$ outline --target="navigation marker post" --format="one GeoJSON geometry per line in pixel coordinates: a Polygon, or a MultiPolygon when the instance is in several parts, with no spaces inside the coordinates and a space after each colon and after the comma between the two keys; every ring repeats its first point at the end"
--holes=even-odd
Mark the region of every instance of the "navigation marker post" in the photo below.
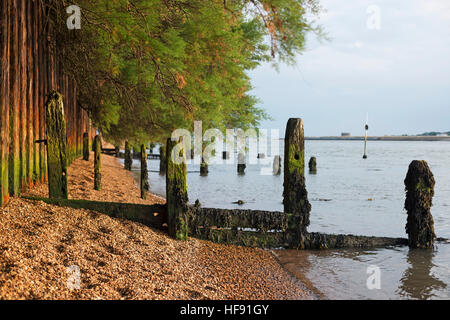
{"type": "Polygon", "coordinates": [[[365,129],[364,152],[363,159],[367,159],[368,158],[367,155],[367,147],[368,131],[369,128],[368,123],[368,113],[367,115],[365,129]]]}

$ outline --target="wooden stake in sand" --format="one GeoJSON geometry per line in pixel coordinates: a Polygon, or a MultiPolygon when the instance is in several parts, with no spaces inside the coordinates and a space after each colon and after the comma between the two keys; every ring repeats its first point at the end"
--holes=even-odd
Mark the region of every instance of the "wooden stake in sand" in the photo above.
{"type": "Polygon", "coordinates": [[[49,198],[68,199],[67,178],[66,138],[66,126],[64,114],[64,109],[62,97],[60,93],[53,91],[48,96],[46,104],[46,117],[47,139],[47,152],[48,174],[49,198]]]}
{"type": "Polygon", "coordinates": [[[101,189],[101,145],[102,145],[101,141],[101,137],[97,134],[94,139],[94,189],[98,191],[102,190],[101,189]]]}
{"type": "Polygon", "coordinates": [[[149,190],[148,172],[147,163],[147,155],[146,148],[145,144],[142,144],[141,147],[140,162],[141,160],[141,182],[140,180],[141,198],[143,199],[147,199],[147,194],[149,190]]]}
{"type": "Polygon", "coordinates": [[[304,158],[304,132],[303,123],[300,118],[290,118],[287,124],[285,136],[284,174],[284,189],[283,196],[284,212],[294,214],[296,218],[292,220],[295,222],[289,227],[297,235],[298,239],[299,248],[303,248],[306,234],[310,221],[310,214],[311,206],[308,200],[304,174],[305,167],[304,158]]]}
{"type": "Polygon", "coordinates": [[[166,162],[167,160],[166,187],[167,210],[168,216],[168,234],[178,240],[188,240],[188,221],[187,217],[188,207],[186,160],[185,150],[181,147],[183,145],[182,138],[178,141],[173,141],[169,138],[166,145],[166,162]]]}
{"type": "Polygon", "coordinates": [[[84,132],[83,135],[83,160],[88,161],[89,161],[89,136],[87,132],[84,132]]]}

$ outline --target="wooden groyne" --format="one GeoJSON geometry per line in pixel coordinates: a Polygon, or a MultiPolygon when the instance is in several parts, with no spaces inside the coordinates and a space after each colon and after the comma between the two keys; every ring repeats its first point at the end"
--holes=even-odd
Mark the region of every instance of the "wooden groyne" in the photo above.
{"type": "Polygon", "coordinates": [[[64,73],[63,63],[60,58],[55,34],[54,13],[48,1],[40,0],[2,0],[0,6],[0,54],[1,58],[0,81],[0,139],[0,205],[7,204],[10,195],[16,196],[34,184],[47,181],[47,147],[44,142],[47,136],[45,103],[50,92],[56,91],[61,94],[64,107],[67,139],[67,162],[82,154],[83,133],[88,132],[91,141],[94,134],[87,112],[77,102],[77,84],[70,76],[64,73]]]}
{"type": "MultiPolygon", "coordinates": [[[[180,157],[185,159],[182,149],[173,151],[175,144],[180,142],[168,140],[166,157],[168,170],[166,178],[169,234],[179,240],[186,240],[189,235],[215,242],[266,248],[320,249],[355,248],[367,249],[367,248],[408,245],[408,238],[374,237],[355,235],[312,233],[307,231],[311,208],[307,195],[305,183],[305,159],[303,123],[301,119],[289,119],[286,130],[284,164],[284,212],[253,210],[202,208],[198,199],[195,205],[188,205],[185,163],[174,164],[174,159],[180,157]]],[[[422,198],[414,196],[416,203],[412,204],[415,209],[422,198]]],[[[423,208],[424,212],[429,213],[430,200],[423,208]]],[[[429,234],[429,230],[425,228],[421,234],[429,234]]],[[[418,181],[422,181],[422,175],[418,172],[418,181]]]]}

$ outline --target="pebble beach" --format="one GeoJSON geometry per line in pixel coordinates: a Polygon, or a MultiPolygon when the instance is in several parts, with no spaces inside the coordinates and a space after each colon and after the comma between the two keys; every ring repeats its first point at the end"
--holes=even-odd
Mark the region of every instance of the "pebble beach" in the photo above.
{"type": "MultiPolygon", "coordinates": [[[[192,238],[185,242],[173,240],[164,233],[135,222],[115,218],[90,210],[66,208],[47,204],[41,201],[12,198],[9,204],[0,210],[0,299],[150,299],[154,300],[173,299],[216,299],[220,300],[239,299],[283,300],[314,299],[318,297],[304,284],[281,267],[272,251],[218,244],[192,238]]],[[[140,191],[132,173],[123,169],[116,157],[102,155],[102,191],[93,190],[93,153],[88,162],[77,158],[68,169],[69,198],[145,204],[164,203],[165,199],[151,194],[146,200],[140,199],[140,191]]],[[[28,191],[26,195],[45,197],[49,194],[44,183],[28,191]]]]}

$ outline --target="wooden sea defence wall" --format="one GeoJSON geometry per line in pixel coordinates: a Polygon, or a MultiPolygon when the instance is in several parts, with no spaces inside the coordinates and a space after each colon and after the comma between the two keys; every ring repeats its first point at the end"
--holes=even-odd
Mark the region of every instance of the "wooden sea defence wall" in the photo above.
{"type": "Polygon", "coordinates": [[[0,54],[1,58],[0,81],[0,132],[1,136],[0,147],[0,188],[1,192],[0,205],[6,204],[10,196],[16,196],[34,184],[43,183],[47,180],[47,160],[45,143],[36,143],[36,140],[46,140],[45,111],[46,95],[54,90],[60,92],[63,98],[66,126],[68,153],[69,162],[82,154],[83,132],[89,132],[91,142],[94,131],[90,125],[88,113],[77,104],[77,83],[63,72],[63,63],[59,58],[58,48],[54,34],[54,21],[51,17],[49,2],[45,0],[2,0],[0,4],[0,54]]]}
{"type": "MultiPolygon", "coordinates": [[[[360,235],[326,234],[307,231],[309,225],[311,206],[308,200],[308,195],[305,182],[305,151],[303,121],[299,118],[291,118],[286,125],[284,165],[284,185],[283,196],[284,212],[254,210],[226,209],[212,208],[202,208],[200,202],[196,201],[195,205],[188,204],[185,156],[181,141],[168,140],[166,146],[166,159],[167,167],[166,182],[168,234],[178,240],[186,240],[191,236],[215,242],[253,247],[268,248],[310,249],[369,248],[408,245],[408,238],[371,237],[360,235]]],[[[417,217],[423,211],[429,213],[429,205],[419,210],[411,211],[411,233],[417,234],[416,229],[420,231],[420,235],[429,235],[430,227],[425,227],[422,231],[418,225],[422,225],[417,217]]],[[[423,193],[417,194],[413,192],[410,197],[413,204],[407,207],[415,208],[423,199],[423,193]]],[[[432,176],[430,171],[422,170],[409,175],[416,177],[419,182],[413,180],[411,190],[415,189],[414,185],[423,180],[423,171],[432,176]]],[[[429,220],[432,226],[431,214],[429,220]]],[[[430,191],[428,197],[433,196],[430,191]]],[[[427,203],[432,204],[430,199],[427,203]]]]}

